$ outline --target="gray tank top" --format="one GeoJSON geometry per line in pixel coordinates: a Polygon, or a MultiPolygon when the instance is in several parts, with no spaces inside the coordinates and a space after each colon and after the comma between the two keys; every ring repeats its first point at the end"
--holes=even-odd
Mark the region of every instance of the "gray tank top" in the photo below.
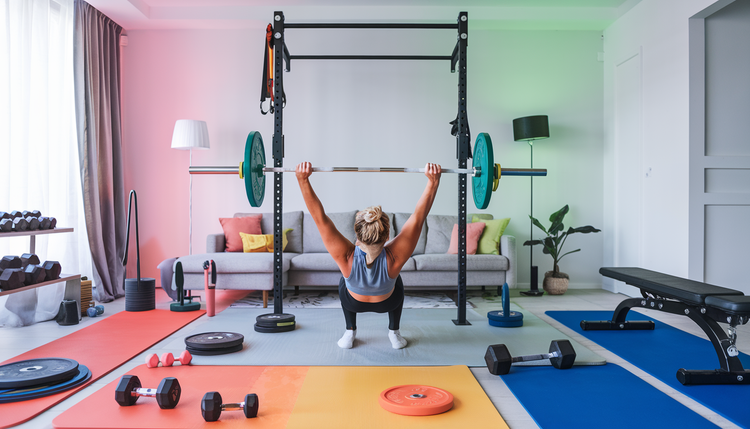
{"type": "Polygon", "coordinates": [[[356,294],[368,296],[378,296],[387,294],[393,290],[397,279],[389,278],[386,252],[384,248],[373,263],[371,267],[367,267],[366,259],[367,254],[356,246],[350,276],[345,278],[347,289],[356,294]]]}

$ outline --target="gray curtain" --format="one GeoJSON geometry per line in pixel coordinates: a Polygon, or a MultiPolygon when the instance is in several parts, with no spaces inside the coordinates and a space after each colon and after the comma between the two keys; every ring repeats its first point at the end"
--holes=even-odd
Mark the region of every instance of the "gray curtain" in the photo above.
{"type": "Polygon", "coordinates": [[[123,28],[82,0],[75,0],[74,64],[76,119],[85,216],[94,269],[94,281],[98,301],[108,302],[124,295],[125,268],[121,262],[124,250],[126,220],[125,197],[121,149],[120,74],[119,39],[123,28]]]}

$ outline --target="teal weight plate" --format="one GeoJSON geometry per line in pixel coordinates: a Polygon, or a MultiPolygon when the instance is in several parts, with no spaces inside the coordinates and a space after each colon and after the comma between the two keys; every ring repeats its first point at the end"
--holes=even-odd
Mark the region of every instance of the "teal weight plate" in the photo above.
{"type": "Polygon", "coordinates": [[[486,209],[490,202],[492,191],[492,185],[494,178],[494,157],[492,143],[489,134],[485,133],[479,133],[476,140],[473,155],[473,167],[481,169],[481,173],[472,177],[472,187],[475,206],[479,209],[486,209]]]}
{"type": "Polygon", "coordinates": [[[266,184],[266,179],[263,170],[265,166],[265,150],[262,138],[260,133],[254,131],[249,133],[246,143],[243,166],[243,173],[247,198],[252,207],[259,207],[263,204],[266,184]]]}

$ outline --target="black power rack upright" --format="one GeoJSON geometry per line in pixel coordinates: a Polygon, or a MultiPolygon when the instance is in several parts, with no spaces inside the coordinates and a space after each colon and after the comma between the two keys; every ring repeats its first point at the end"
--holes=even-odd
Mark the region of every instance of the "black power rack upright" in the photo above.
{"type": "MultiPolygon", "coordinates": [[[[455,72],[458,63],[458,113],[456,127],[458,169],[467,168],[467,160],[471,156],[470,139],[467,112],[467,57],[468,35],[468,12],[460,12],[456,24],[402,23],[286,23],[283,12],[277,10],[274,14],[273,33],[274,58],[273,75],[273,100],[274,128],[272,153],[274,160],[274,167],[283,167],[284,146],[283,127],[283,64],[286,59],[286,70],[290,71],[290,60],[445,60],[451,62],[451,72],[455,72]],[[457,42],[451,56],[390,55],[290,55],[285,44],[285,29],[452,29],[457,31],[457,42]]],[[[458,255],[458,308],[457,319],[452,321],[457,325],[471,325],[466,319],[466,255],[467,179],[466,174],[458,174],[458,234],[459,238],[458,255]]],[[[274,172],[274,314],[283,314],[282,293],[282,264],[283,260],[282,237],[283,193],[283,173],[274,172]]]]}

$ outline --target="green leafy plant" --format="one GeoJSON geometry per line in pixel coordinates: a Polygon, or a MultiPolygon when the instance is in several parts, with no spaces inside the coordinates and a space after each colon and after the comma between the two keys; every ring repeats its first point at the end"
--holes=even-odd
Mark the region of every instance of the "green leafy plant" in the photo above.
{"type": "Polygon", "coordinates": [[[582,249],[577,249],[566,253],[562,253],[562,249],[568,236],[575,233],[595,233],[601,231],[589,225],[576,228],[569,227],[566,232],[564,229],[563,219],[569,211],[569,206],[565,205],[563,208],[552,214],[549,218],[551,225],[547,230],[535,217],[529,216],[533,224],[540,229],[546,234],[546,238],[539,240],[529,240],[524,242],[524,246],[532,246],[540,244],[543,246],[543,253],[551,255],[553,259],[553,268],[552,277],[562,277],[567,278],[566,274],[560,272],[559,267],[559,261],[565,256],[572,253],[578,252],[582,249]]]}

